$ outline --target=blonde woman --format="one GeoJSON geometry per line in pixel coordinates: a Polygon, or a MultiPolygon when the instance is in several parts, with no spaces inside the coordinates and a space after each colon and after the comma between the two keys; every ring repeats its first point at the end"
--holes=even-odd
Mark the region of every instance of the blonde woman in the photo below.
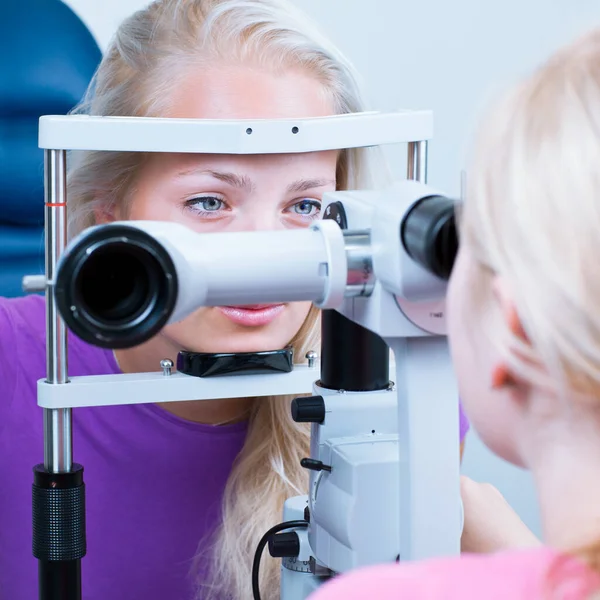
{"type": "Polygon", "coordinates": [[[364,598],[426,600],[588,600],[600,598],[600,177],[600,33],[599,29],[562,50],[519,86],[488,120],[475,149],[467,200],[462,219],[462,241],[449,289],[450,342],[466,412],[488,447],[503,459],[532,471],[539,499],[544,545],[537,541],[494,489],[464,480],[465,537],[474,551],[497,553],[395,567],[376,568],[342,578],[314,594],[314,600],[356,600],[364,598]]]}
{"type": "MultiPolygon", "coordinates": [[[[309,454],[309,430],[291,421],[288,397],[252,399],[238,399],[74,410],[74,456],[86,467],[88,553],[83,562],[85,600],[190,600],[194,597],[245,600],[251,598],[251,566],[256,545],[265,531],[281,520],[284,499],[306,492],[308,478],[299,461],[309,454]]],[[[96,115],[147,116],[220,119],[318,117],[365,110],[352,67],[294,6],[284,0],[158,0],[123,22],[104,58],[80,112],[96,115]]],[[[139,154],[97,152],[75,153],[70,159],[68,187],[71,236],[89,225],[120,219],[174,220],[200,232],[306,227],[319,216],[322,194],[337,188],[369,187],[372,168],[365,150],[288,155],[246,156],[139,154]]],[[[42,418],[35,399],[35,381],[44,376],[44,301],[38,297],[0,302],[0,391],[1,471],[12,492],[0,497],[0,597],[18,600],[36,597],[36,564],[31,555],[31,468],[41,460],[42,418]]],[[[307,302],[275,306],[206,308],[171,326],[140,347],[112,352],[88,346],[74,336],[70,338],[69,374],[84,375],[157,371],[162,358],[176,359],[178,351],[234,352],[276,349],[293,343],[298,358],[319,347],[317,313],[307,302]]],[[[269,558],[261,569],[263,598],[278,598],[278,562],[269,558]]]]}

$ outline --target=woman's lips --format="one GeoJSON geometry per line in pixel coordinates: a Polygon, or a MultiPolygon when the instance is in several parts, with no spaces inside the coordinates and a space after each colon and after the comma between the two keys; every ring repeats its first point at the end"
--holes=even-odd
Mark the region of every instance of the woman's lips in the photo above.
{"type": "Polygon", "coordinates": [[[275,320],[285,308],[285,304],[277,304],[275,305],[263,305],[239,306],[218,307],[221,312],[232,321],[240,325],[251,327],[263,326],[268,324],[275,320]]]}

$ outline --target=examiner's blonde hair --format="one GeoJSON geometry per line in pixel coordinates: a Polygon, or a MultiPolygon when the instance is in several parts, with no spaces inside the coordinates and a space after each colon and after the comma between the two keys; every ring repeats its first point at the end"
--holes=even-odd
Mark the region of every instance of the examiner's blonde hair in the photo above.
{"type": "MultiPolygon", "coordinates": [[[[593,411],[600,409],[600,46],[600,30],[595,30],[560,50],[538,70],[509,93],[486,120],[480,132],[469,171],[467,197],[462,213],[462,240],[474,253],[480,273],[480,286],[471,291],[480,295],[477,303],[486,316],[486,329],[505,349],[514,369],[524,377],[558,391],[561,399],[576,410],[575,403],[586,402],[593,411]],[[513,294],[526,339],[507,330],[492,304],[491,278],[499,273],[507,282],[513,294]]],[[[556,562],[550,573],[548,598],[564,597],[559,590],[573,575],[568,556],[556,562]]],[[[573,550],[573,555],[581,557],[600,574],[600,541],[587,548],[573,550]]]]}

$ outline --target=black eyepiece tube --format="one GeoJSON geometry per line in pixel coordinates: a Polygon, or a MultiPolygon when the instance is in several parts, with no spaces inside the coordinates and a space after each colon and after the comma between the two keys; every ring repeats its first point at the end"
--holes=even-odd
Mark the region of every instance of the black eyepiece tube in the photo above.
{"type": "Polygon", "coordinates": [[[421,266],[434,275],[445,280],[449,279],[459,247],[455,215],[456,203],[452,200],[442,196],[429,196],[418,201],[406,215],[401,225],[400,234],[403,245],[410,257],[421,266]]]}
{"type": "Polygon", "coordinates": [[[176,268],[167,250],[154,238],[139,228],[118,224],[97,227],[81,237],[63,256],[59,265],[55,285],[55,293],[58,309],[66,324],[78,337],[93,345],[113,349],[132,347],[143,343],[159,332],[171,316],[177,300],[178,284],[176,268]]]}

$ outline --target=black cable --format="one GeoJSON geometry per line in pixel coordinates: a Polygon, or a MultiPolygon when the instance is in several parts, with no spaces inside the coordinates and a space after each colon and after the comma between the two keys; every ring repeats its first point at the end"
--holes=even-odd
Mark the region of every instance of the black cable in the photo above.
{"type": "Polygon", "coordinates": [[[281,523],[273,527],[264,534],[257,547],[254,557],[252,569],[252,588],[254,600],[261,600],[259,585],[259,569],[263,551],[268,542],[270,537],[275,534],[287,529],[298,528],[308,528],[308,521],[296,520],[281,523]]]}

